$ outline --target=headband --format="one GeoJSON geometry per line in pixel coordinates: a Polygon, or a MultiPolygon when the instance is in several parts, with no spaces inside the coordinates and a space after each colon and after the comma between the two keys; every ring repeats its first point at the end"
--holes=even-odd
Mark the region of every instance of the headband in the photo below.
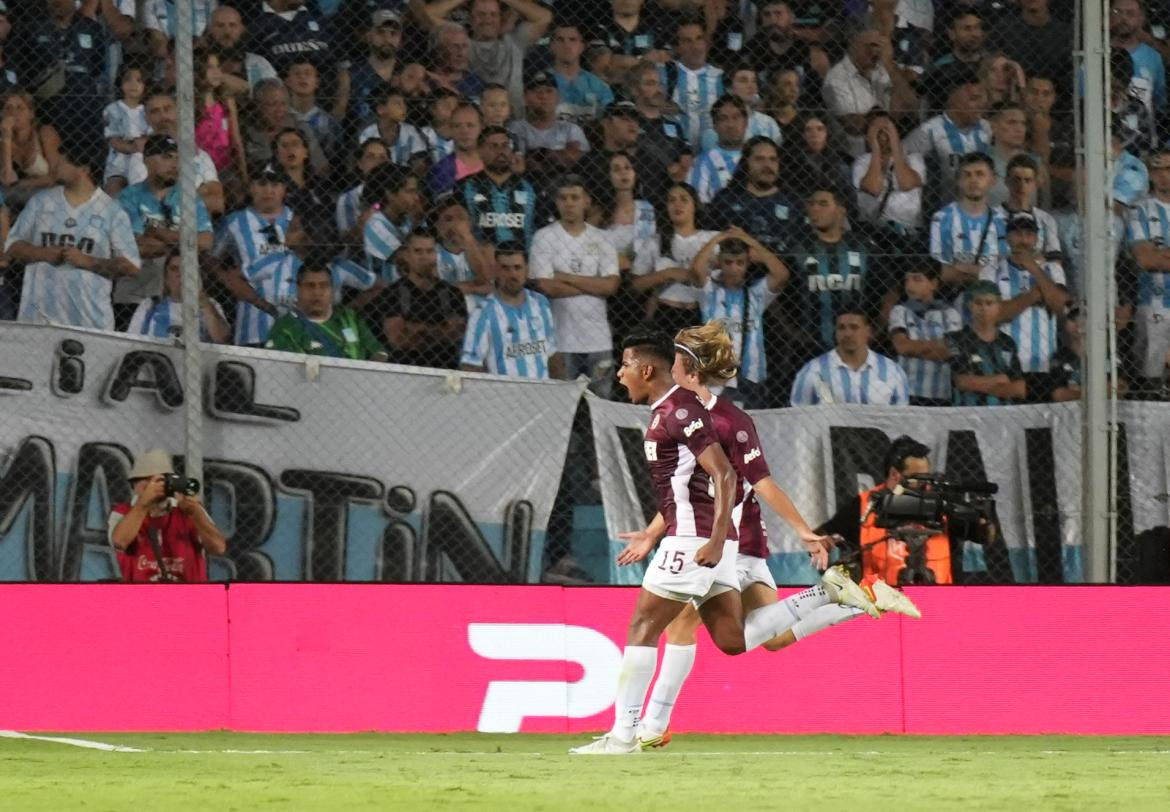
{"type": "Polygon", "coordinates": [[[675,343],[674,347],[690,356],[698,364],[702,364],[695,352],[685,345],[680,343],[675,343]]]}

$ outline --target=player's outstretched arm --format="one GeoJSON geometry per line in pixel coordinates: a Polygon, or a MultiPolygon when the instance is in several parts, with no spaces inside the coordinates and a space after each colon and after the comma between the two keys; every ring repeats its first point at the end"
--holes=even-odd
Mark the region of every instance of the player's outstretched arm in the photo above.
{"type": "Polygon", "coordinates": [[[771,477],[766,477],[751,486],[757,495],[779,516],[791,525],[809,554],[813,565],[819,570],[825,570],[828,565],[829,552],[835,547],[836,541],[831,535],[819,535],[809,526],[786,492],[777,485],[771,477]]]}
{"type": "Polygon", "coordinates": [[[636,563],[647,557],[664,534],[666,526],[664,517],[659,512],[652,521],[645,529],[619,534],[619,538],[627,541],[627,546],[618,554],[617,561],[622,566],[636,563]]]}

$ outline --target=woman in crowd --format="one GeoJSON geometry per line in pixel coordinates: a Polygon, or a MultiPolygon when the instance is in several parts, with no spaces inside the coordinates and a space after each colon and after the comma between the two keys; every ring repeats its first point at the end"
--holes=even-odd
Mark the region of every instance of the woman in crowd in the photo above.
{"type": "Polygon", "coordinates": [[[0,180],[9,206],[22,206],[34,192],[54,185],[56,167],[60,159],[59,153],[60,137],[53,126],[38,124],[32,95],[15,89],[5,96],[0,117],[0,180]]]}

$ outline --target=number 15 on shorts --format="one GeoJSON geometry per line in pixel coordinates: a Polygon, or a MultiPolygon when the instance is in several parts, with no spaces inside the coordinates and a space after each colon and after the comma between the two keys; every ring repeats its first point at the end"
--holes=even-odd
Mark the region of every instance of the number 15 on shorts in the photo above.
{"type": "Polygon", "coordinates": [[[685,551],[681,550],[660,550],[659,558],[657,568],[675,575],[681,573],[686,563],[685,555],[685,551]]]}

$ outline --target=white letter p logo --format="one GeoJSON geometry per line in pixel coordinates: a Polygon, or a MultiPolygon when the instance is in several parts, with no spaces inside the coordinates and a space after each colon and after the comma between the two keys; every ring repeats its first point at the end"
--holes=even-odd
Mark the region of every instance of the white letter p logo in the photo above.
{"type": "Polygon", "coordinates": [[[536,681],[492,681],[488,685],[477,728],[481,732],[518,732],[525,716],[584,718],[601,712],[612,705],[621,665],[621,653],[617,646],[600,632],[587,627],[558,624],[517,624],[473,623],[468,626],[469,642],[474,652],[487,659],[568,661],[580,664],[584,670],[582,678],[575,683],[536,681]]]}

